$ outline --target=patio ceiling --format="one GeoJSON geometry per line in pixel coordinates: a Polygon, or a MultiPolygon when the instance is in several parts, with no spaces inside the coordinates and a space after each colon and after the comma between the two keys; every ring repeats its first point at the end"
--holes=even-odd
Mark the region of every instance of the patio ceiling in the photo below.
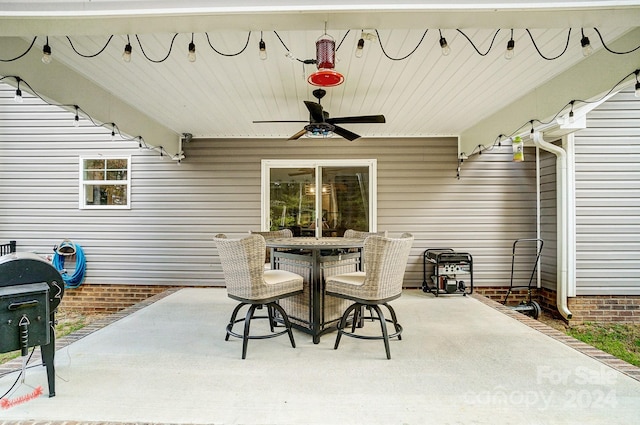
{"type": "MultiPolygon", "coordinates": [[[[108,95],[140,114],[136,121],[147,128],[158,126],[168,130],[157,138],[191,132],[194,138],[287,138],[301,129],[304,123],[253,124],[254,120],[308,120],[305,100],[315,100],[307,76],[317,68],[286,57],[287,50],[299,60],[316,59],[315,42],[325,32],[336,40],[336,70],[345,76],[344,84],[329,88],[322,104],[332,117],[358,115],[385,114],[386,124],[352,124],[343,126],[365,137],[421,137],[439,135],[459,136],[522,97],[585,61],[580,46],[582,27],[596,51],[603,48],[595,26],[607,45],[636,27],[640,19],[639,2],[482,2],[455,2],[452,6],[411,1],[396,6],[383,1],[351,2],[326,1],[321,3],[274,1],[263,7],[261,2],[192,2],[140,1],[136,2],[102,1],[21,2],[0,0],[0,60],[18,55],[37,36],[30,60],[0,63],[1,75],[21,75],[35,90],[58,102],[77,104],[99,121],[114,122],[131,135],[141,134],[134,121],[123,126],[99,105],[108,95]],[[52,48],[55,65],[38,63],[46,35],[52,48]],[[95,93],[73,93],[78,79],[84,77],[95,89],[95,93]],[[361,59],[354,54],[362,30],[376,37],[366,41],[361,59]],[[515,58],[507,61],[503,55],[513,27],[515,58]],[[128,34],[133,48],[132,61],[126,64],[121,58],[128,34]],[[453,52],[443,57],[438,41],[440,28],[453,52]],[[198,60],[192,63],[187,60],[187,47],[193,36],[198,60]],[[268,60],[259,60],[258,45],[261,35],[267,46],[268,60]],[[568,41],[567,51],[555,60],[545,60],[537,50],[549,58],[562,53],[568,41]],[[98,52],[114,35],[102,53],[92,58],[81,57],[98,52]],[[51,65],[61,67],[55,74],[48,74],[51,65]],[[150,117],[145,125],[142,116],[150,117]]],[[[600,61],[621,77],[634,70],[616,66],[617,55],[606,52],[612,62],[600,61]]],[[[504,132],[513,131],[521,122],[504,122],[504,132]]],[[[150,144],[159,145],[163,142],[144,137],[150,144]]],[[[573,99],[558,99],[561,105],[573,99]]],[[[477,143],[492,144],[492,138],[477,143]]],[[[539,118],[533,110],[530,118],[539,118]]]]}

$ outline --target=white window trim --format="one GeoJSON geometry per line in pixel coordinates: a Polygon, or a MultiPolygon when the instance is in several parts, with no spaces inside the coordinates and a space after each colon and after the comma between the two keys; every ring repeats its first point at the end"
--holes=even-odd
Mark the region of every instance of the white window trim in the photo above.
{"type": "Polygon", "coordinates": [[[107,209],[111,210],[116,209],[131,209],[131,155],[88,155],[86,156],[80,156],[79,161],[79,209],[107,209]],[[84,180],[84,161],[93,159],[107,160],[112,159],[126,159],[128,164],[127,171],[127,179],[114,181],[104,180],[97,181],[91,180],[84,180]],[[127,188],[127,205],[85,205],[85,192],[84,188],[85,184],[95,184],[126,184],[127,188]]]}
{"type": "MultiPolygon", "coordinates": [[[[262,231],[269,230],[270,208],[270,190],[269,185],[271,168],[312,168],[338,166],[368,167],[369,171],[369,229],[374,232],[377,231],[377,159],[356,159],[334,160],[261,160],[261,227],[262,231]]],[[[322,178],[321,173],[316,173],[316,187],[320,187],[322,178]]],[[[320,209],[316,204],[316,210],[320,209]]]]}

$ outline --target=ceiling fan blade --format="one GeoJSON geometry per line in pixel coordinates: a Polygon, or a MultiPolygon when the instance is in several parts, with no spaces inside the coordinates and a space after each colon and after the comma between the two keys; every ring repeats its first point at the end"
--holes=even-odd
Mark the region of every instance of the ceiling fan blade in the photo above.
{"type": "Polygon", "coordinates": [[[361,137],[361,136],[357,134],[338,126],[335,126],[333,132],[350,141],[356,140],[357,139],[361,137]]]}
{"type": "Polygon", "coordinates": [[[293,135],[288,139],[286,140],[296,140],[298,139],[305,134],[306,134],[306,129],[305,129],[300,130],[300,131],[293,135]]]}
{"type": "Polygon", "coordinates": [[[322,106],[318,103],[313,102],[309,101],[304,101],[305,104],[310,113],[311,122],[315,123],[318,122],[325,122],[325,115],[323,112],[322,106]]]}
{"type": "Polygon", "coordinates": [[[252,121],[252,123],[306,123],[309,121],[305,120],[255,120],[257,121],[252,121]]]}
{"type": "Polygon", "coordinates": [[[386,121],[384,115],[371,115],[367,116],[358,116],[342,117],[330,118],[326,121],[331,124],[338,124],[361,123],[385,123],[386,121]]]}

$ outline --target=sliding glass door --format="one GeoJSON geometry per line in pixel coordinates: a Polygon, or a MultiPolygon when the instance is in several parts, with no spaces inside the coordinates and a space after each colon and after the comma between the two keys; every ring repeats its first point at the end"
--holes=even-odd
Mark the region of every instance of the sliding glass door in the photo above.
{"type": "Polygon", "coordinates": [[[347,228],[365,231],[375,231],[376,224],[375,207],[375,190],[376,160],[291,161],[263,160],[262,165],[262,230],[291,229],[295,236],[342,236],[347,228]]]}

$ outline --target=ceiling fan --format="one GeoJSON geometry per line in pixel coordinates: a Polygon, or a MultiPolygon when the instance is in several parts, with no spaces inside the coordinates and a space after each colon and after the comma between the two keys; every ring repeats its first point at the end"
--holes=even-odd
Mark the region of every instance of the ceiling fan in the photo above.
{"type": "Polygon", "coordinates": [[[309,121],[294,120],[256,121],[252,123],[272,123],[295,122],[308,122],[303,129],[291,136],[288,140],[295,140],[306,134],[312,137],[329,137],[334,133],[350,141],[360,138],[361,136],[337,125],[338,124],[369,123],[386,123],[384,115],[355,116],[330,118],[328,112],[324,111],[320,103],[322,98],[326,95],[325,89],[316,89],[312,93],[318,100],[318,102],[304,101],[310,115],[309,121]]]}

